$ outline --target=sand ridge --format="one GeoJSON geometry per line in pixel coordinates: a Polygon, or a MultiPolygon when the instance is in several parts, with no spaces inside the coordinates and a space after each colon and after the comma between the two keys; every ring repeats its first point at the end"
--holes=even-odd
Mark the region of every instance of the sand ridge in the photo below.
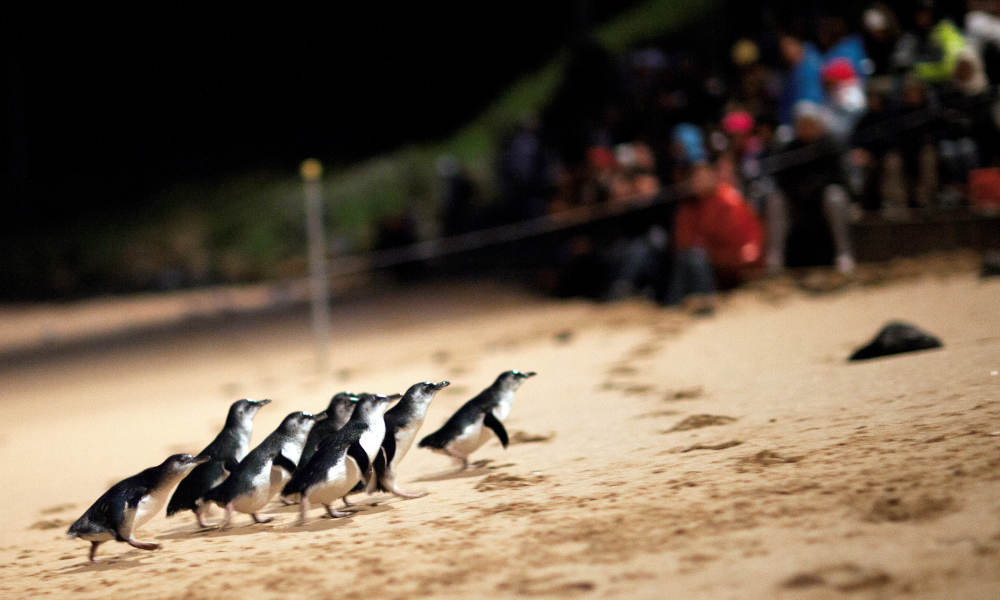
{"type": "Polygon", "coordinates": [[[8,397],[0,405],[0,464],[9,487],[0,547],[0,596],[283,598],[456,596],[763,598],[997,597],[1000,592],[1000,398],[1000,317],[995,310],[1000,284],[964,274],[922,278],[821,296],[737,294],[712,318],[698,321],[636,301],[606,306],[531,298],[411,326],[388,333],[372,318],[371,329],[335,343],[336,372],[325,378],[311,373],[305,328],[233,333],[227,337],[155,344],[2,373],[8,397]],[[520,389],[507,425],[513,440],[506,452],[494,441],[475,454],[476,467],[456,476],[448,459],[414,448],[402,463],[402,483],[432,493],[415,501],[373,495],[352,518],[333,520],[314,510],[305,526],[295,525],[296,507],[269,506],[276,521],[258,526],[238,517],[232,530],[197,532],[192,516],[156,517],[139,533],[165,547],[149,553],[110,543],[102,547],[103,564],[86,564],[86,543],[65,540],[64,530],[109,484],[174,452],[199,450],[220,424],[232,396],[270,397],[275,401],[258,414],[255,444],[292,409],[319,409],[328,394],[342,388],[393,392],[421,379],[451,379],[432,404],[423,430],[430,431],[502,370],[511,368],[540,372],[520,389]],[[845,357],[890,318],[907,318],[944,339],[944,349],[848,365],[845,357]]]}

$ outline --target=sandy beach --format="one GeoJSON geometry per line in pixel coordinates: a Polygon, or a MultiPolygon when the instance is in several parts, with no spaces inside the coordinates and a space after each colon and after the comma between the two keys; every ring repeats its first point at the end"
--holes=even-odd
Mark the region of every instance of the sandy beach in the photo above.
{"type": "Polygon", "coordinates": [[[0,476],[6,487],[0,529],[0,597],[240,598],[577,597],[682,598],[999,598],[1000,579],[1000,279],[983,280],[967,269],[952,273],[932,272],[815,296],[776,284],[746,289],[726,298],[715,316],[698,320],[639,301],[606,305],[546,299],[496,285],[455,285],[439,291],[426,287],[335,308],[331,373],[315,373],[306,320],[296,317],[170,336],[2,366],[0,373],[0,476]],[[239,514],[229,531],[199,531],[191,514],[155,517],[137,536],[164,544],[160,551],[144,552],[116,542],[101,546],[102,564],[88,564],[86,542],[65,539],[65,530],[110,484],[179,452],[198,452],[221,426],[229,403],[244,396],[274,400],[256,417],[255,444],[293,410],[319,411],[336,390],[400,392],[416,381],[448,379],[453,383],[433,401],[422,431],[427,434],[502,371],[513,368],[540,372],[520,389],[507,425],[513,441],[506,451],[494,440],[473,456],[477,468],[456,476],[448,459],[414,447],[401,466],[404,485],[430,494],[410,501],[383,495],[355,497],[360,509],[351,518],[329,519],[316,509],[305,526],[296,525],[296,508],[273,503],[265,512],[278,518],[262,526],[239,514]],[[844,359],[891,318],[909,320],[943,339],[945,348],[851,364],[844,359]]]}

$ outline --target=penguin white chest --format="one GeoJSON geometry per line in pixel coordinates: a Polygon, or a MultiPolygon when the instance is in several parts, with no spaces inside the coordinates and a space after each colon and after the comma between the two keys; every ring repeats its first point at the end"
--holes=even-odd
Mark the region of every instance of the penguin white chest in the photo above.
{"type": "Polygon", "coordinates": [[[310,502],[317,502],[323,504],[331,504],[351,491],[360,479],[361,473],[354,459],[346,456],[329,468],[323,481],[313,485],[307,491],[307,497],[310,502]]]}
{"type": "Polygon", "coordinates": [[[162,489],[145,496],[138,503],[133,524],[133,529],[137,528],[147,522],[161,510],[166,502],[168,495],[169,489],[162,489]]]}
{"type": "Polygon", "coordinates": [[[490,430],[483,428],[483,416],[480,416],[477,420],[465,427],[447,446],[448,450],[453,453],[464,456],[468,456],[484,444],[489,438],[490,430]]]}
{"type": "Polygon", "coordinates": [[[237,497],[233,501],[233,508],[238,511],[245,513],[253,513],[264,507],[271,498],[271,485],[272,465],[267,465],[256,474],[251,481],[251,488],[247,493],[237,497]]]}
{"type": "Polygon", "coordinates": [[[507,392],[500,396],[497,404],[492,411],[495,417],[502,422],[509,416],[514,398],[514,392],[507,392]]]}
{"type": "Polygon", "coordinates": [[[296,464],[299,462],[304,445],[304,440],[301,441],[297,440],[289,440],[284,443],[281,448],[281,454],[296,464]]]}
{"type": "Polygon", "coordinates": [[[371,427],[360,435],[359,444],[368,456],[370,461],[373,460],[381,446],[385,433],[385,427],[383,422],[380,428],[378,425],[371,427]]]}
{"type": "Polygon", "coordinates": [[[395,453],[392,462],[393,468],[401,461],[411,447],[421,423],[415,423],[396,431],[395,436],[395,453]]]}
{"type": "Polygon", "coordinates": [[[244,429],[238,432],[237,436],[237,447],[234,455],[236,462],[242,461],[246,456],[248,454],[251,434],[248,430],[244,429]]]}

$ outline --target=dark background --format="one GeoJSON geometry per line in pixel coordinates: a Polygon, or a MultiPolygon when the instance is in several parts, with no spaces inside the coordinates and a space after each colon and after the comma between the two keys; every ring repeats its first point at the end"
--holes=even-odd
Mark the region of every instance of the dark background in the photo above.
{"type": "Polygon", "coordinates": [[[128,208],[168,183],[257,168],[293,168],[303,157],[314,155],[343,164],[412,142],[444,136],[473,117],[518,76],[542,65],[580,32],[634,3],[565,1],[477,3],[435,8],[372,6],[331,12],[252,16],[252,25],[233,15],[175,14],[58,14],[35,14],[9,20],[5,32],[6,109],[5,231],[52,229],[128,208]]]}

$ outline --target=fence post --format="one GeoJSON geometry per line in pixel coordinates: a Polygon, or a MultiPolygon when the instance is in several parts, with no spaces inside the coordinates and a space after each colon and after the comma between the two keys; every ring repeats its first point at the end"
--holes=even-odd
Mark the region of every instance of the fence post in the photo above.
{"type": "Polygon", "coordinates": [[[304,185],[305,211],[309,269],[310,273],[312,331],[314,340],[316,365],[317,371],[324,374],[329,371],[330,314],[329,299],[329,286],[326,259],[326,244],[323,220],[321,180],[322,174],[322,165],[317,159],[307,159],[300,164],[300,172],[304,185]]]}

